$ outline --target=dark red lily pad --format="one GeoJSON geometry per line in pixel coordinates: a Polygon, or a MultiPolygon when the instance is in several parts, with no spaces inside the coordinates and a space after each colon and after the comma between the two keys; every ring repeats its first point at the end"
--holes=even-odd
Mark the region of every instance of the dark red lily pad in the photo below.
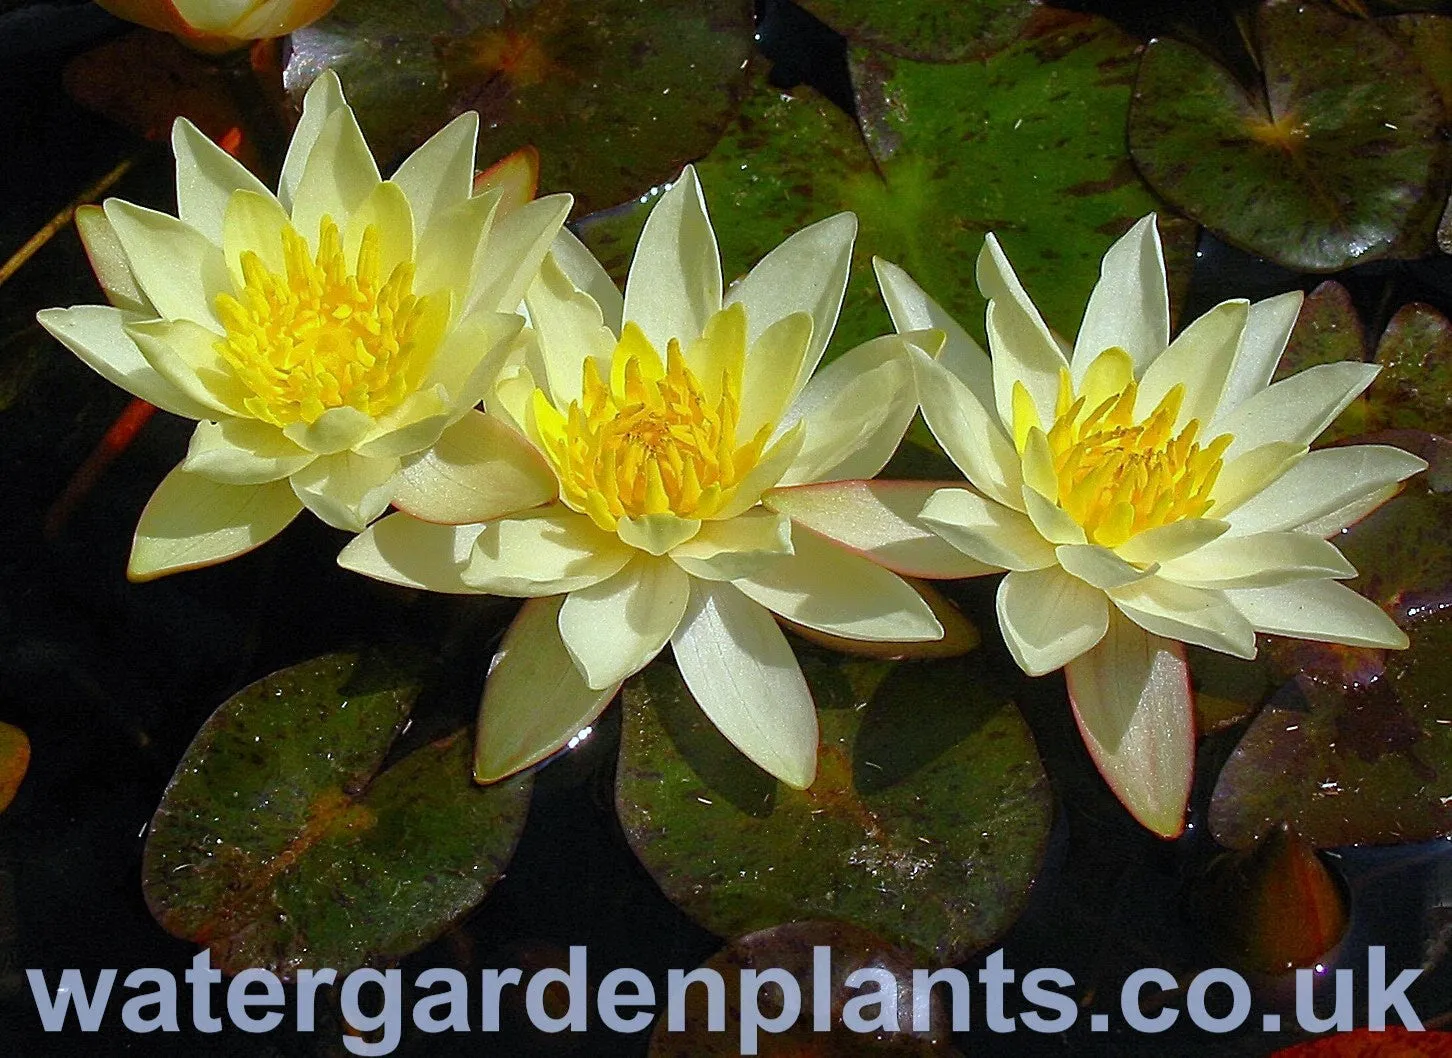
{"type": "Polygon", "coordinates": [[[346,969],[407,954],[435,938],[479,902],[502,873],[524,823],[531,783],[524,777],[482,788],[472,782],[470,737],[464,729],[418,749],[384,770],[388,749],[405,726],[418,686],[418,671],[380,658],[339,654],[305,662],[264,678],[225,702],[203,726],[179,766],[152,822],[143,862],[143,888],[151,912],[168,931],[210,948],[214,962],[229,974],[258,965],[286,975],[303,966],[346,969]]]}
{"type": "Polygon", "coordinates": [[[1040,866],[1052,816],[1051,795],[1032,738],[1002,681],[976,656],[937,662],[890,663],[808,657],[803,667],[818,704],[822,731],[817,782],[806,792],[782,787],[728,744],[695,704],[674,668],[659,661],[626,684],[624,729],[616,792],[617,810],[631,846],[671,900],[713,932],[729,937],[785,920],[822,917],[851,921],[942,963],[954,962],[1002,933],[1018,914],[1040,866]]]}
{"type": "Polygon", "coordinates": [[[1452,1058],[1452,1033],[1432,1031],[1411,1031],[1395,1025],[1380,1031],[1362,1029],[1330,1035],[1277,1051],[1270,1058],[1452,1058]]]}
{"type": "Polygon", "coordinates": [[[1039,0],[978,0],[972,3],[944,3],[940,0],[802,0],[802,6],[855,44],[866,45],[897,56],[928,62],[962,62],[994,53],[1015,40],[1038,9],[1039,0]]]}
{"type": "Polygon", "coordinates": [[[1299,271],[1326,272],[1385,256],[1416,257],[1431,250],[1436,222],[1447,196],[1449,155],[1440,134],[1445,108],[1431,80],[1413,55],[1375,22],[1344,16],[1326,7],[1289,0],[1268,0],[1259,10],[1255,26],[1264,81],[1247,89],[1227,70],[1191,46],[1169,38],[1153,40],[1144,54],[1130,117],[1129,142],[1136,165],[1159,194],[1227,241],[1299,271]]]}
{"type": "Polygon", "coordinates": [[[763,1058],[859,1058],[872,1055],[929,1058],[957,1055],[948,1042],[950,1013],[942,1003],[943,988],[935,990],[927,1029],[914,1033],[911,987],[915,965],[912,954],[863,929],[843,923],[814,921],[784,924],[738,938],[701,966],[720,975],[724,982],[725,1014],[723,1031],[709,1032],[707,994],[701,984],[687,990],[682,1029],[674,1032],[666,1016],[656,1022],[648,1058],[725,1058],[751,1052],[742,1031],[743,1007],[765,1020],[783,1015],[782,984],[768,983],[749,997],[742,995],[742,971],[784,971],[796,984],[801,1009],[793,1024],[776,1033],[761,1029],[750,1035],[763,1058]],[[898,985],[885,991],[875,982],[847,987],[847,978],[856,971],[888,972],[898,985]],[[843,1022],[844,1009],[855,1000],[853,1015],[895,1028],[858,1032],[843,1022]],[[819,988],[826,990],[827,1028],[816,1028],[814,1002],[819,988]],[[829,949],[829,962],[819,980],[816,949],[829,949]],[[881,1006],[870,997],[883,995],[881,1006]]]}
{"type": "Polygon", "coordinates": [[[12,802],[29,767],[31,752],[29,740],[23,731],[9,724],[0,722],[0,812],[4,811],[12,802]]]}
{"type": "Polygon", "coordinates": [[[752,50],[753,17],[750,0],[606,0],[588,5],[559,0],[503,5],[491,0],[429,0],[403,5],[388,0],[348,0],[323,19],[294,34],[284,81],[295,102],[323,69],[335,69],[379,159],[397,161],[455,115],[473,109],[481,112],[480,159],[485,163],[529,144],[540,150],[542,190],[574,192],[578,214],[624,202],[673,177],[684,163],[707,153],[729,121],[745,86],[744,65],[752,50]]]}

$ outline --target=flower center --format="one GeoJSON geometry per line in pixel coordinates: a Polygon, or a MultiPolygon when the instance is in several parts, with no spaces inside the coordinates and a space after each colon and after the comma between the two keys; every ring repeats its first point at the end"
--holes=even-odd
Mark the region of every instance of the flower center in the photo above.
{"type": "Polygon", "coordinates": [[[399,262],[385,280],[381,274],[380,236],[372,224],[364,230],[357,253],[356,268],[349,269],[339,229],[329,216],[321,221],[317,253],[311,257],[305,240],[289,225],[281,233],[285,274],[271,272],[256,252],[245,251],[239,260],[245,283],[236,295],[219,294],[214,304],[227,333],[215,346],[250,395],[243,404],[254,417],[281,427],[295,422],[312,423],[331,407],[352,406],[376,418],[397,406],[422,383],[433,355],[437,332],[428,322],[439,299],[412,294],[413,262],[399,262]]]}
{"type": "Polygon", "coordinates": [[[593,357],[585,361],[581,396],[561,414],[541,390],[535,390],[532,409],[541,447],[560,481],[562,498],[575,509],[589,515],[602,529],[613,530],[619,518],[671,514],[688,519],[707,520],[724,506],[743,477],[756,465],[773,428],[766,424],[745,444],[736,443],[742,385],[742,357],[728,355],[710,359],[723,365],[719,378],[705,385],[687,365],[678,340],[669,340],[665,364],[634,323],[627,324],[613,353],[608,384],[593,357]]]}
{"type": "Polygon", "coordinates": [[[1232,436],[1224,433],[1203,446],[1196,440],[1201,424],[1193,419],[1173,433],[1184,394],[1183,384],[1172,388],[1149,415],[1138,422],[1133,418],[1139,385],[1130,377],[1118,392],[1102,399],[1090,410],[1085,395],[1074,397],[1068,371],[1061,372],[1055,422],[1046,434],[1059,487],[1059,505],[1083,527],[1090,542],[1115,548],[1140,532],[1184,519],[1202,517],[1213,505],[1211,494],[1232,436]]]}

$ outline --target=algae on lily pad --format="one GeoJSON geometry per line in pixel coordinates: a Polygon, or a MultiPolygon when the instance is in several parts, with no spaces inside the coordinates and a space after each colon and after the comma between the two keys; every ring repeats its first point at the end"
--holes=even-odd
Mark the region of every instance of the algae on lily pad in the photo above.
{"type": "Polygon", "coordinates": [[[335,69],[380,160],[399,159],[450,118],[471,109],[480,112],[479,158],[483,165],[529,144],[540,151],[542,191],[572,191],[579,213],[619,204],[674,176],[683,164],[709,151],[734,112],[745,83],[744,65],[752,50],[753,18],[750,0],[602,0],[587,5],[560,0],[502,4],[494,0],[423,0],[403,6],[390,0],[348,0],[318,22],[295,33],[283,83],[296,102],[323,69],[335,69]]]}
{"type": "Polygon", "coordinates": [[[230,698],[205,723],[180,763],[152,823],[143,862],[143,890],[154,915],[169,932],[210,947],[214,962],[229,974],[258,965],[286,975],[303,966],[346,969],[407,954],[435,938],[477,904],[500,877],[523,827],[531,783],[527,776],[481,789],[471,781],[471,743],[466,730],[417,749],[385,770],[385,757],[406,723],[418,686],[417,674],[380,657],[337,654],[314,659],[266,677],[230,698]]]}
{"type": "Polygon", "coordinates": [[[1193,46],[1168,38],[1152,40],[1144,53],[1129,121],[1129,141],[1136,165],[1161,196],[1227,241],[1292,269],[1324,273],[1385,256],[1413,257],[1428,253],[1448,189],[1449,151],[1440,134],[1445,109],[1435,86],[1414,55],[1376,23],[1342,15],[1324,6],[1288,0],[1268,0],[1259,9],[1255,23],[1262,82],[1247,88],[1227,69],[1193,46]]]}
{"type": "Polygon", "coordinates": [[[1010,685],[976,656],[933,662],[882,663],[806,654],[803,667],[818,706],[821,735],[817,779],[805,792],[780,785],[737,752],[704,716],[673,667],[658,661],[625,684],[622,746],[616,790],[617,810],[632,848],[671,900],[717,935],[732,936],[783,921],[819,917],[852,922],[941,963],[953,963],[1001,934],[1021,910],[1042,861],[1052,817],[1051,793],[1030,734],[1010,696],[1010,685]]]}
{"type": "Polygon", "coordinates": [[[1013,42],[1038,9],[1039,0],[975,0],[963,4],[936,0],[801,0],[801,5],[854,44],[861,44],[910,59],[934,62],[960,62],[988,55],[1013,42]]]}

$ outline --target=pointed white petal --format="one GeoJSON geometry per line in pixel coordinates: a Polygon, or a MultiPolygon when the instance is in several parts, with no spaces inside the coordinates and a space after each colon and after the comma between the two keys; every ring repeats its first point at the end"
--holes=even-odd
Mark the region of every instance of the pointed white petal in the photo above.
{"type": "Polygon", "coordinates": [[[425,231],[435,217],[456,207],[471,196],[479,121],[477,111],[467,111],[453,120],[410,155],[390,178],[406,195],[419,231],[425,231]]]}
{"type": "Polygon", "coordinates": [[[463,580],[479,591],[511,596],[530,597],[559,594],[590,586],[618,572],[637,552],[614,535],[597,528],[588,517],[575,513],[559,503],[489,522],[478,538],[463,580]]]}
{"type": "Polygon", "coordinates": [[[221,246],[223,221],[233,192],[244,190],[275,202],[270,191],[238,161],[214,143],[185,118],[178,118],[173,126],[171,141],[176,160],[177,204],[180,219],[217,245],[221,246]]]}
{"type": "Polygon", "coordinates": [[[170,386],[191,402],[211,408],[203,417],[214,418],[219,415],[248,416],[243,403],[248,395],[216,350],[218,335],[204,327],[186,320],[169,321],[163,320],[137,321],[122,318],[125,334],[134,342],[142,357],[170,386]]]}
{"type": "Polygon", "coordinates": [[[722,282],[719,253],[695,170],[690,165],[651,210],[638,243],[626,283],[624,319],[639,325],[657,350],[665,350],[671,337],[686,343],[701,335],[709,318],[722,307],[722,282]]]}
{"type": "Polygon", "coordinates": [[[1232,605],[1260,632],[1360,647],[1403,649],[1408,646],[1408,637],[1381,608],[1344,585],[1330,579],[1300,582],[1274,587],[1227,591],[1226,595],[1232,605]]]}
{"type": "Polygon", "coordinates": [[[286,481],[253,486],[221,484],[177,468],[170,472],[151,497],[139,520],[128,566],[128,577],[136,582],[150,580],[165,574],[213,565],[251,550],[280,533],[302,509],[286,481]]]}
{"type": "Polygon", "coordinates": [[[324,121],[297,186],[291,209],[292,222],[298,231],[316,249],[322,217],[330,216],[340,229],[345,229],[349,220],[382,180],[352,109],[345,106],[332,112],[324,121]]]}
{"type": "Polygon", "coordinates": [[[1042,570],[1009,572],[1000,583],[997,595],[997,616],[1007,645],[1016,661],[1028,675],[1039,676],[1057,670],[1099,642],[1107,628],[1108,606],[1103,592],[1054,566],[1042,570]]]}
{"type": "Polygon", "coordinates": [[[588,686],[563,646],[558,625],[563,596],[527,600],[510,626],[491,665],[480,708],[474,762],[474,778],[481,783],[495,782],[544,760],[588,729],[617,693],[618,684],[596,690],[588,686]]]}
{"type": "Polygon", "coordinates": [[[474,277],[474,288],[463,306],[469,312],[481,310],[511,312],[518,308],[541,266],[573,205],[573,196],[566,194],[556,194],[532,201],[517,209],[496,216],[474,277]]]}
{"type": "Polygon", "coordinates": [[[765,256],[726,296],[725,304],[741,303],[746,308],[748,348],[756,342],[766,329],[776,321],[797,312],[807,312],[812,320],[810,342],[794,379],[789,381],[791,394],[800,391],[819,363],[836,324],[846,287],[858,221],[853,213],[840,213],[795,232],[765,256]]]}
{"type": "Polygon", "coordinates": [[[486,521],[553,501],[557,494],[557,480],[537,451],[519,434],[499,420],[478,411],[473,411],[445,430],[433,448],[406,462],[399,474],[394,499],[395,506],[421,520],[454,525],[486,521]]]}
{"type": "Polygon", "coordinates": [[[1212,492],[1214,504],[1208,513],[1213,519],[1228,520],[1235,524],[1235,513],[1245,504],[1264,492],[1301,462],[1307,456],[1307,448],[1288,442],[1272,442],[1249,450],[1227,461],[1216,479],[1212,492]]]}
{"type": "Polygon", "coordinates": [[[332,70],[326,70],[314,80],[305,95],[302,114],[289,145],[282,171],[279,190],[279,199],[285,207],[291,209],[298,185],[301,181],[310,154],[325,123],[332,113],[346,106],[339,79],[332,70]]]}
{"type": "Polygon", "coordinates": [[[1258,392],[1215,423],[1206,437],[1229,432],[1236,438],[1227,452],[1228,459],[1261,445],[1278,441],[1307,446],[1358,396],[1370,385],[1380,370],[1378,365],[1353,362],[1342,362],[1314,366],[1258,392]]]}
{"type": "Polygon", "coordinates": [[[1183,649],[1177,642],[1148,634],[1129,620],[1115,616],[1103,641],[1065,667],[1073,714],[1092,760],[1119,800],[1141,824],[1162,837],[1173,838],[1182,833],[1193,773],[1195,733],[1193,704],[1183,649]]]}
{"type": "Polygon", "coordinates": [[[731,520],[703,522],[697,535],[670,551],[670,558],[689,574],[709,580],[733,580],[762,572],[782,556],[792,554],[792,522],[787,516],[759,508],[754,508],[731,520]]]}
{"type": "Polygon", "coordinates": [[[1058,561],[1065,571],[1092,586],[1105,591],[1123,586],[1155,573],[1155,567],[1141,568],[1130,563],[1108,548],[1093,544],[1060,545],[1054,550],[1058,561]]]}
{"type": "Polygon", "coordinates": [[[1169,580],[1194,586],[1225,589],[1270,587],[1299,580],[1319,578],[1345,578],[1355,576],[1356,570],[1332,544],[1317,536],[1299,532],[1266,532],[1250,535],[1224,536],[1192,552],[1161,566],[1160,575],[1169,580]]]}
{"type": "Polygon", "coordinates": [[[882,295],[898,333],[934,329],[944,332],[947,341],[936,359],[975,395],[983,407],[995,406],[992,366],[987,354],[953,317],[919,287],[909,274],[894,264],[879,258],[873,258],[873,265],[882,295]]]}
{"type": "MultiPolygon", "coordinates": [[[[1220,303],[1189,325],[1161,355],[1151,363],[1142,376],[1135,414],[1139,419],[1149,415],[1173,387],[1184,385],[1184,397],[1176,423],[1177,430],[1193,419],[1203,425],[1213,418],[1219,405],[1230,370],[1240,345],[1250,305],[1242,299],[1220,303]]],[[[1220,430],[1201,434],[1204,441],[1217,436],[1220,430]]]]}
{"type": "Polygon", "coordinates": [[[1018,279],[994,235],[989,233],[977,260],[977,280],[980,291],[990,302],[986,318],[990,352],[992,356],[995,400],[1001,423],[1012,423],[1012,390],[1015,382],[1022,382],[1041,411],[1053,410],[1060,370],[1068,366],[1063,352],[1018,279]]]}
{"type": "Polygon", "coordinates": [[[194,431],[182,466],[186,471],[223,483],[241,485],[263,484],[284,478],[300,470],[316,457],[288,441],[275,426],[255,420],[227,418],[217,422],[202,420],[194,431]]]}
{"type": "Polygon", "coordinates": [[[855,480],[795,487],[770,491],[763,498],[763,505],[790,517],[796,525],[816,533],[901,575],[929,579],[954,579],[978,576],[1001,569],[970,557],[937,534],[919,517],[929,499],[948,482],[874,481],[855,480]]]}
{"type": "Polygon", "coordinates": [[[804,790],[815,779],[818,726],[814,702],[790,647],[770,614],[730,584],[695,580],[684,619],[672,638],[673,651],[682,676],[704,713],[729,741],[758,766],[791,787],[804,790]]]}
{"type": "Polygon", "coordinates": [[[213,298],[217,293],[231,290],[231,282],[221,249],[196,230],[174,217],[115,199],[108,199],[105,205],[105,214],[122,246],[137,282],[160,316],[169,320],[187,320],[220,330],[213,308],[213,298]]]}
{"type": "Polygon", "coordinates": [[[144,318],[153,318],[158,314],[137,282],[120,240],[101,207],[96,205],[83,205],[76,210],[74,220],[89,260],[108,301],[117,308],[144,318]]]}
{"type": "Polygon", "coordinates": [[[669,559],[639,556],[610,578],[568,594],[559,614],[559,631],[568,653],[593,689],[609,689],[644,667],[666,645],[682,620],[690,593],[690,577],[669,559]]]}
{"type": "Polygon", "coordinates": [[[366,412],[349,405],[327,408],[313,423],[293,422],[282,428],[284,435],[302,448],[319,455],[335,455],[347,451],[364,440],[373,431],[374,421],[366,412]]]}
{"type": "Polygon", "coordinates": [[[1019,455],[989,406],[982,404],[969,388],[939,363],[917,350],[910,350],[917,391],[925,421],[941,447],[974,487],[1000,504],[1022,510],[1022,481],[1019,455]]]}
{"type": "Polygon", "coordinates": [[[525,299],[538,343],[548,393],[557,407],[564,408],[581,397],[585,360],[594,357],[605,379],[617,337],[604,325],[600,307],[590,295],[578,289],[553,257],[544,258],[537,277],[528,290],[525,299]]]}
{"type": "Polygon", "coordinates": [[[89,366],[109,381],[161,409],[187,418],[200,419],[208,418],[218,413],[215,405],[194,399],[163,377],[146,361],[137,345],[124,330],[126,315],[119,310],[108,306],[77,306],[69,309],[46,309],[37,314],[37,320],[45,329],[89,366]]]}
{"type": "Polygon", "coordinates": [[[1241,344],[1221,401],[1222,415],[1229,412],[1269,385],[1295,325],[1304,297],[1302,291],[1296,290],[1251,304],[1241,344]]]}
{"type": "Polygon", "coordinates": [[[1068,544],[1072,545],[1083,544],[1087,542],[1083,528],[1064,510],[1025,483],[1022,492],[1024,508],[1038,533],[1046,540],[1056,545],[1068,544]]]}
{"type": "Polygon", "coordinates": [[[559,230],[551,246],[550,253],[575,287],[589,295],[600,307],[604,325],[617,335],[623,326],[623,295],[613,280],[588,248],[566,227],[559,230]]]}
{"type": "Polygon", "coordinates": [[[358,533],[388,508],[392,495],[393,479],[398,467],[398,459],[366,457],[353,452],[341,453],[319,457],[290,478],[293,490],[304,505],[326,523],[336,528],[358,533]]]}
{"type": "Polygon", "coordinates": [[[396,513],[376,521],[348,543],[338,557],[338,564],[343,568],[390,584],[448,594],[478,594],[477,589],[465,584],[461,577],[483,525],[438,525],[417,520],[404,513],[396,513]]]}
{"type": "Polygon", "coordinates": [[[1157,576],[1151,576],[1110,592],[1110,597],[1120,611],[1148,632],[1248,659],[1256,654],[1255,630],[1228,601],[1224,592],[1181,585],[1157,576]]]}
{"type": "Polygon", "coordinates": [[[1230,527],[1227,522],[1206,518],[1182,520],[1143,531],[1116,548],[1116,553],[1125,560],[1140,566],[1148,566],[1168,561],[1193,551],[1226,533],[1230,527]]]}
{"type": "Polygon", "coordinates": [[[997,569],[1028,571],[1054,565],[1056,560],[1053,546],[1044,538],[1026,515],[965,489],[945,488],[933,492],[919,514],[920,520],[955,548],[977,561],[997,569]]]}
{"type": "Polygon", "coordinates": [[[622,517],[618,520],[616,528],[620,540],[631,547],[655,556],[661,556],[696,536],[703,524],[700,520],[682,518],[670,512],[622,517]]]}
{"type": "Polygon", "coordinates": [[[747,596],[776,613],[805,626],[843,637],[873,641],[932,641],[941,638],[944,631],[921,596],[895,574],[808,532],[793,532],[794,554],[780,558],[761,574],[733,582],[747,596]]]}
{"type": "Polygon", "coordinates": [[[1400,492],[1401,484],[1391,484],[1363,495],[1342,507],[1297,526],[1296,530],[1329,539],[1339,534],[1365,517],[1400,492]]]}
{"type": "Polygon", "coordinates": [[[463,306],[478,277],[488,267],[489,241],[500,206],[498,194],[471,197],[449,209],[434,215],[428,227],[419,226],[414,292],[424,296],[446,290],[454,295],[455,306],[463,306]]]}
{"type": "Polygon", "coordinates": [[[1169,345],[1169,308],[1165,265],[1154,214],[1140,220],[1110,248],[1102,260],[1099,279],[1090,296],[1075,345],[1072,361],[1073,380],[1080,383],[1090,363],[1103,351],[1117,346],[1129,354],[1138,375],[1142,375],[1151,362],[1169,345]]]}
{"type": "Polygon", "coordinates": [[[1294,529],[1371,497],[1385,495],[1386,489],[1427,468],[1425,461],[1396,447],[1377,445],[1355,445],[1314,451],[1228,515],[1233,535],[1294,529]]]}

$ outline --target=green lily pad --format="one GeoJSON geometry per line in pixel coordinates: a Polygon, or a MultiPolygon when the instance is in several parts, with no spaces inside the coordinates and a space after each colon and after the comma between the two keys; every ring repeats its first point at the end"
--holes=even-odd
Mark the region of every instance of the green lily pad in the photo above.
{"type": "Polygon", "coordinates": [[[589,5],[556,0],[501,4],[494,0],[424,0],[406,5],[387,0],[348,0],[323,19],[295,33],[283,83],[295,102],[323,69],[335,69],[377,155],[397,161],[455,115],[473,109],[481,113],[480,159],[483,164],[530,144],[540,150],[542,190],[574,192],[579,213],[619,204],[674,176],[683,164],[709,151],[732,115],[745,85],[744,64],[752,52],[753,16],[750,0],[600,0],[589,5]]]}
{"type": "Polygon", "coordinates": [[[1426,14],[1411,14],[1385,19],[1380,23],[1408,48],[1432,80],[1439,93],[1448,112],[1452,114],[1452,18],[1426,14]]]}
{"type": "Polygon", "coordinates": [[[1452,552],[1445,529],[1452,514],[1452,497],[1430,492],[1416,483],[1345,533],[1336,541],[1361,574],[1348,585],[1389,610],[1407,630],[1412,645],[1405,652],[1364,649],[1273,638],[1268,651],[1273,670],[1297,677],[1256,718],[1220,773],[1211,806],[1211,824],[1217,840],[1232,848],[1246,848],[1270,827],[1286,824],[1318,847],[1420,840],[1452,832],[1452,684],[1447,667],[1452,651],[1452,552]]]}
{"type": "Polygon", "coordinates": [[[616,804],[629,843],[670,899],[711,931],[730,937],[786,920],[819,917],[850,921],[944,964],[956,961],[1000,935],[1020,912],[1042,860],[1052,816],[1051,794],[1031,736],[1009,695],[1008,685],[977,657],[899,664],[807,656],[803,667],[820,711],[819,777],[807,792],[782,787],[736,751],[704,716],[673,667],[657,662],[627,683],[616,804]]]}
{"type": "Polygon", "coordinates": [[[1445,117],[1441,98],[1416,58],[1375,23],[1343,16],[1323,6],[1288,0],[1269,0],[1259,8],[1256,24],[1264,82],[1247,89],[1228,71],[1191,46],[1171,39],[1153,40],[1144,53],[1129,123],[1129,146],[1140,171],[1164,198],[1229,242],[1299,271],[1326,272],[1385,256],[1419,256],[1428,252],[1447,192],[1449,156],[1438,132],[1445,117]]]}
{"type": "MultiPolygon", "coordinates": [[[[861,928],[839,922],[808,921],[784,924],[739,937],[701,966],[720,975],[725,984],[725,1024],[722,1031],[710,1032],[705,988],[698,986],[686,990],[683,1029],[673,1032],[666,1017],[657,1020],[647,1058],[727,1058],[749,1053],[742,1032],[743,1010],[742,971],[784,970],[796,982],[801,1002],[798,1019],[778,1034],[759,1030],[752,1039],[763,1058],[859,1058],[863,1056],[945,1058],[959,1054],[949,1044],[950,1013],[943,1001],[945,989],[934,989],[928,1030],[912,1032],[913,1009],[908,989],[915,967],[912,954],[861,928]],[[848,988],[846,979],[857,970],[887,970],[901,985],[890,994],[897,1007],[896,1028],[857,1032],[842,1020],[848,1003],[863,1020],[885,1023],[891,1020],[870,997],[880,991],[876,982],[848,988]],[[830,964],[825,975],[829,1030],[817,1031],[814,1016],[819,948],[830,949],[830,964]]],[[[781,985],[773,982],[745,1001],[764,1020],[781,1014],[781,985]]]]}
{"type": "MultiPolygon", "coordinates": [[[[853,120],[808,88],[786,94],[759,78],[734,124],[697,167],[710,205],[727,277],[739,276],[789,233],[841,210],[854,210],[861,224],[848,292],[829,357],[892,329],[870,266],[875,254],[904,267],[972,333],[982,340],[984,303],[974,285],[974,262],[987,232],[995,230],[1051,327],[1073,336],[1111,240],[1160,205],[1134,172],[1122,144],[1137,42],[1104,19],[1046,10],[1027,36],[985,62],[940,66],[853,52],[858,105],[868,124],[868,150],[853,120]]],[[[581,235],[617,279],[623,279],[649,203],[583,221],[581,235]]],[[[1160,220],[1175,303],[1189,281],[1195,238],[1195,225],[1162,213],[1160,220]]]]}
{"type": "Polygon", "coordinates": [[[801,5],[853,44],[863,44],[900,57],[933,62],[960,62],[994,53],[1015,40],[1038,8],[1040,0],[976,0],[970,3],[944,3],[940,0],[801,0],[801,5]]]}
{"type": "MultiPolygon", "coordinates": [[[[1367,337],[1349,292],[1344,286],[1332,279],[1319,284],[1306,298],[1273,379],[1279,381],[1314,366],[1345,361],[1366,361],[1368,352],[1367,337]]],[[[1366,401],[1358,397],[1314,442],[1314,447],[1322,447],[1368,429],[1366,401]]]]}
{"type": "Polygon", "coordinates": [[[153,914],[168,931],[210,948],[214,962],[229,973],[260,965],[287,975],[302,966],[348,969],[377,960],[401,957],[438,936],[482,899],[507,864],[525,819],[531,781],[522,778],[480,789],[470,779],[470,734],[462,730],[417,750],[381,771],[392,742],[405,726],[418,686],[417,673],[383,659],[337,653],[266,676],[225,702],[203,726],[178,767],[152,823],[143,862],[143,891],[153,914]]]}
{"type": "Polygon", "coordinates": [[[1441,312],[1425,304],[1413,303],[1402,307],[1391,320],[1378,345],[1376,360],[1384,368],[1368,392],[1368,427],[1374,429],[1421,429],[1452,437],[1452,323],[1441,312]]]}

